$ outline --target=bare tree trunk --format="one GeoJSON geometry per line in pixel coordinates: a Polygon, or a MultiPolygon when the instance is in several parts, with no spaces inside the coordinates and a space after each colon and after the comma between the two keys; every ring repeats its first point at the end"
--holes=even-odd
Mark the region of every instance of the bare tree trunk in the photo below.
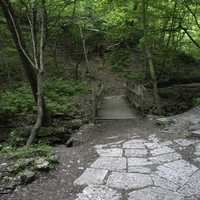
{"type": "MultiPolygon", "coordinates": [[[[32,42],[34,51],[34,55],[35,65],[34,65],[37,75],[37,118],[36,122],[33,127],[32,126],[31,132],[26,145],[28,146],[32,144],[36,136],[42,125],[42,121],[44,116],[43,97],[43,82],[44,62],[44,48],[45,28],[46,27],[45,20],[45,0],[42,0],[41,4],[40,19],[41,20],[40,25],[40,43],[38,48],[37,50],[36,42],[37,38],[35,38],[34,33],[34,26],[35,28],[34,20],[34,16],[32,16],[32,22],[29,18],[30,27],[31,27],[32,42]]],[[[32,10],[34,10],[34,2],[32,2],[32,10]]]]}
{"type": "MultiPolygon", "coordinates": [[[[18,52],[23,65],[24,70],[30,84],[35,101],[37,104],[37,80],[36,73],[34,69],[34,62],[31,58],[28,52],[19,24],[17,22],[16,17],[11,4],[9,0],[0,0],[0,5],[1,7],[7,22],[8,27],[12,35],[12,37],[18,52]]],[[[43,123],[47,120],[48,116],[46,110],[45,100],[43,99],[42,98],[42,102],[44,113],[43,123]]]]}
{"type": "Polygon", "coordinates": [[[36,122],[32,128],[31,131],[30,135],[26,144],[28,146],[32,144],[36,136],[42,125],[43,115],[44,117],[43,100],[43,94],[42,77],[42,72],[39,72],[37,75],[37,92],[38,90],[37,97],[37,118],[36,122]]]}

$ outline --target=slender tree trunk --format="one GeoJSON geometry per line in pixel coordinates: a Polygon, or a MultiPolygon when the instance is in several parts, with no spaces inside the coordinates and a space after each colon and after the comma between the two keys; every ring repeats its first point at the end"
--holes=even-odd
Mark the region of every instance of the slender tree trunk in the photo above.
{"type": "MultiPolygon", "coordinates": [[[[41,20],[39,24],[40,24],[40,43],[38,48],[37,50],[36,42],[37,38],[34,37],[34,28],[35,26],[33,22],[34,16],[32,18],[32,23],[30,20],[30,24],[32,36],[32,42],[33,44],[35,65],[34,65],[37,75],[37,118],[36,122],[33,127],[32,126],[31,132],[26,145],[28,146],[32,144],[36,136],[42,125],[44,115],[43,98],[43,82],[44,62],[44,48],[45,28],[46,27],[45,20],[45,0],[42,0],[40,12],[40,20],[41,20]]],[[[32,10],[34,10],[35,4],[34,6],[34,2],[32,2],[32,10]]]]}
{"type": "Polygon", "coordinates": [[[31,132],[26,145],[28,146],[32,144],[36,136],[42,125],[43,118],[44,114],[43,101],[43,93],[42,76],[43,78],[42,72],[38,72],[37,75],[37,113],[38,111],[37,115],[37,119],[36,122],[33,127],[32,126],[31,132]]]}
{"type": "MultiPolygon", "coordinates": [[[[17,17],[16,17],[11,4],[9,0],[0,0],[0,7],[1,7],[7,22],[8,28],[10,31],[17,50],[19,54],[21,61],[23,65],[24,70],[30,84],[35,101],[37,104],[37,79],[36,72],[34,68],[34,63],[33,65],[32,60],[28,52],[20,27],[17,21],[17,17]]],[[[44,98],[42,98],[42,102],[44,113],[42,122],[45,124],[48,118],[48,117],[46,109],[46,106],[44,98]]],[[[36,33],[35,31],[35,33],[34,36],[36,33]]]]}
{"type": "Polygon", "coordinates": [[[83,32],[81,25],[79,25],[80,33],[82,41],[83,50],[85,58],[86,66],[86,73],[89,73],[90,69],[89,71],[89,63],[87,51],[86,46],[86,42],[83,32]]]}

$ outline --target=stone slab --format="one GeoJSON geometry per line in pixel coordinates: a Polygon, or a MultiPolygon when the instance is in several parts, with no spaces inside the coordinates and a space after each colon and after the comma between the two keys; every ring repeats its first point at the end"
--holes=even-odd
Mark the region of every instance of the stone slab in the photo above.
{"type": "Polygon", "coordinates": [[[175,142],[181,146],[186,147],[187,147],[193,144],[197,143],[197,140],[193,140],[189,139],[191,140],[187,139],[178,139],[173,142],[175,142]]]}
{"type": "Polygon", "coordinates": [[[126,157],[146,157],[148,153],[147,149],[125,149],[124,152],[126,157]]]}
{"type": "Polygon", "coordinates": [[[180,186],[170,181],[155,174],[152,174],[151,176],[155,186],[160,187],[164,189],[166,189],[172,191],[177,191],[177,190],[179,187],[180,186]]]}
{"type": "Polygon", "coordinates": [[[77,179],[74,182],[75,185],[82,185],[99,184],[103,184],[103,182],[108,172],[108,170],[98,169],[89,168],[87,169],[86,169],[82,175],[77,179]]]}
{"type": "Polygon", "coordinates": [[[141,174],[135,173],[123,173],[113,172],[109,177],[107,183],[108,186],[114,188],[127,190],[132,189],[137,189],[149,186],[153,184],[152,180],[150,176],[150,175],[141,174]]]}
{"type": "Polygon", "coordinates": [[[103,169],[109,170],[112,171],[121,171],[126,170],[126,158],[120,157],[119,158],[113,157],[99,157],[91,166],[92,168],[103,169]]]}
{"type": "Polygon", "coordinates": [[[168,162],[171,162],[176,160],[180,160],[182,157],[181,155],[175,152],[175,153],[164,154],[152,157],[149,158],[149,160],[153,162],[155,164],[160,164],[168,162]]]}
{"type": "Polygon", "coordinates": [[[146,158],[128,158],[128,168],[132,167],[133,166],[142,166],[151,165],[154,163],[150,161],[146,158]]]}
{"type": "Polygon", "coordinates": [[[123,144],[123,148],[127,148],[128,150],[128,148],[139,149],[144,149],[145,148],[145,144],[143,144],[147,141],[146,140],[140,139],[134,139],[136,140],[131,140],[126,142],[123,144]]]}
{"type": "Polygon", "coordinates": [[[166,146],[162,146],[162,147],[152,150],[151,149],[151,153],[154,157],[155,156],[163,154],[171,153],[175,152],[175,150],[171,148],[166,146]]]}
{"type": "Polygon", "coordinates": [[[151,169],[146,167],[137,167],[132,166],[128,167],[128,172],[132,173],[136,173],[149,174],[151,173],[151,169]]]}
{"type": "Polygon", "coordinates": [[[180,186],[184,184],[188,181],[190,176],[196,171],[197,171],[198,168],[188,162],[184,160],[180,160],[176,161],[164,164],[164,165],[157,167],[158,171],[156,172],[159,176],[164,178],[176,184],[180,185],[180,186]]]}
{"type": "Polygon", "coordinates": [[[130,193],[129,196],[128,200],[183,200],[184,198],[183,196],[175,192],[169,191],[168,190],[157,187],[151,187],[136,191],[130,193]]]}
{"type": "Polygon", "coordinates": [[[107,149],[97,149],[97,153],[101,156],[106,157],[122,157],[123,150],[119,148],[111,148],[107,149]]]}
{"type": "Polygon", "coordinates": [[[199,197],[200,199],[200,171],[198,171],[192,175],[189,180],[178,192],[182,193],[187,196],[194,195],[199,197]]]}
{"type": "Polygon", "coordinates": [[[93,185],[85,188],[82,193],[78,194],[76,200],[121,200],[121,194],[117,191],[113,189],[109,188],[105,186],[97,186],[93,185]]]}

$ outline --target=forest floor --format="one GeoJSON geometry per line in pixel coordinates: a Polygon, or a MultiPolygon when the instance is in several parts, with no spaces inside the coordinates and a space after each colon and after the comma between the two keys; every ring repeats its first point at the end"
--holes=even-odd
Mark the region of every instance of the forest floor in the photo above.
{"type": "MultiPolygon", "coordinates": [[[[200,128],[197,116],[200,116],[200,109],[195,109],[185,114],[169,118],[159,121],[169,125],[165,127],[157,125],[158,120],[153,116],[149,116],[143,119],[136,111],[127,108],[122,100],[122,103],[126,110],[123,114],[123,119],[112,119],[103,120],[105,111],[101,116],[101,120],[98,120],[96,124],[90,124],[83,127],[74,137],[79,140],[79,144],[70,148],[63,146],[56,146],[55,151],[59,158],[60,164],[48,174],[42,174],[40,178],[26,186],[18,186],[13,193],[1,196],[1,200],[77,200],[132,200],[136,199],[141,200],[158,200],[162,199],[175,200],[196,200],[200,199],[200,140],[196,138],[189,138],[185,132],[191,125],[200,128]],[[127,111],[129,118],[124,116],[127,111]]],[[[123,83],[116,78],[107,88],[107,93],[109,104],[114,95],[123,95],[123,83]]],[[[119,109],[119,101],[112,101],[116,103],[109,112],[113,112],[113,109],[119,109]]],[[[103,108],[107,107],[104,103],[103,108]]],[[[105,115],[108,116],[108,110],[105,115]]]]}

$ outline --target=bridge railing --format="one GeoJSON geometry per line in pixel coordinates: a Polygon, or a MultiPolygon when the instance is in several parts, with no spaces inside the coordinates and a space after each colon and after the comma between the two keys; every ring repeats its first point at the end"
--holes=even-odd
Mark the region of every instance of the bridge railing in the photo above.
{"type": "Polygon", "coordinates": [[[144,113],[144,97],[145,87],[141,84],[131,83],[131,84],[127,82],[126,87],[126,94],[129,101],[132,106],[139,110],[143,113],[144,113]]]}

